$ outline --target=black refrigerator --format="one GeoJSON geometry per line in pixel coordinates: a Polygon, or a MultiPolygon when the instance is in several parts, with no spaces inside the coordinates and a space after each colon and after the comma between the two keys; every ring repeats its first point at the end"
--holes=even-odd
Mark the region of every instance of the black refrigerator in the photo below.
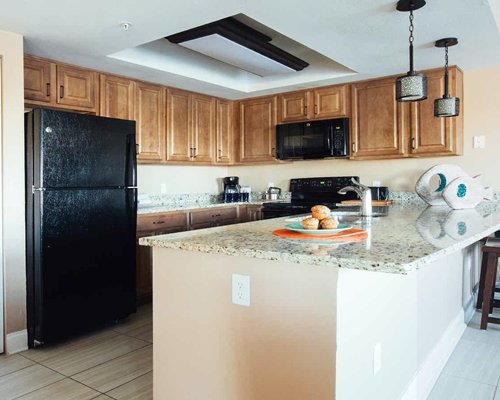
{"type": "Polygon", "coordinates": [[[26,153],[26,202],[28,343],[30,347],[57,342],[88,331],[125,317],[135,311],[135,253],[137,198],[136,177],[135,122],[45,109],[35,109],[25,115],[26,153]]]}

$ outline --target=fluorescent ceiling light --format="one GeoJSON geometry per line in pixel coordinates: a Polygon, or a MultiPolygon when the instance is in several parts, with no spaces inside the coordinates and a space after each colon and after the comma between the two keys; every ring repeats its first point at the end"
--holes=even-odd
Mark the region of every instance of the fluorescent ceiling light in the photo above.
{"type": "Polygon", "coordinates": [[[264,76],[296,71],[300,71],[307,67],[308,63],[277,47],[270,43],[272,38],[231,17],[178,33],[167,37],[170,42],[175,43],[248,71],[264,76]]]}
{"type": "Polygon", "coordinates": [[[179,43],[182,46],[198,52],[241,69],[263,77],[280,74],[294,72],[294,70],[286,66],[245,47],[238,44],[217,34],[211,35],[179,43]]]}

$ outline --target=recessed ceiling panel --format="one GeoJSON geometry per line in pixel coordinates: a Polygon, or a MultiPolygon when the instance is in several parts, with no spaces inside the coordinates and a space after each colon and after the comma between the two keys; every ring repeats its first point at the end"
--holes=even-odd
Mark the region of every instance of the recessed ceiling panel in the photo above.
{"type": "Polygon", "coordinates": [[[182,46],[198,52],[215,59],[252,73],[262,77],[295,72],[293,69],[264,56],[250,49],[217,34],[215,34],[179,43],[182,46]]]}

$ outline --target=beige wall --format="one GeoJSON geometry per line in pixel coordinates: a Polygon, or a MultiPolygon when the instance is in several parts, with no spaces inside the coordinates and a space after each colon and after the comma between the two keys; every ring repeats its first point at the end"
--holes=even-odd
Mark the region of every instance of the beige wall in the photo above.
{"type": "Polygon", "coordinates": [[[374,180],[380,180],[385,185],[394,190],[414,190],[415,183],[418,178],[425,170],[438,163],[454,163],[462,166],[464,170],[470,174],[483,174],[483,183],[500,190],[500,151],[500,67],[486,69],[466,71],[464,75],[464,110],[464,156],[456,157],[371,161],[329,160],[302,161],[284,165],[276,165],[233,167],[229,169],[230,174],[240,176],[241,184],[250,185],[255,190],[262,190],[267,188],[267,182],[273,182],[284,189],[288,189],[290,178],[299,177],[359,175],[362,181],[369,184],[374,180]],[[486,149],[472,149],[472,142],[475,135],[486,135],[486,149]]]}
{"type": "Polygon", "coordinates": [[[338,269],[313,267],[309,265],[289,264],[284,262],[154,248],[154,322],[154,398],[182,400],[201,399],[234,400],[323,400],[335,398],[336,307],[338,269]],[[250,275],[251,307],[231,304],[232,273],[250,275]]]}
{"type": "Polygon", "coordinates": [[[3,107],[2,114],[2,195],[3,205],[2,209],[3,221],[3,261],[5,291],[4,295],[5,305],[5,318],[6,332],[11,333],[26,329],[25,260],[25,201],[24,178],[24,133],[23,64],[23,39],[21,35],[0,31],[0,55],[2,59],[2,79],[3,83],[2,92],[3,107]]]}
{"type": "Polygon", "coordinates": [[[192,193],[217,193],[221,191],[221,179],[228,175],[228,167],[179,166],[173,165],[166,166],[150,165],[139,165],[138,170],[138,181],[139,191],[151,194],[160,194],[160,184],[166,184],[168,194],[192,193]]]}

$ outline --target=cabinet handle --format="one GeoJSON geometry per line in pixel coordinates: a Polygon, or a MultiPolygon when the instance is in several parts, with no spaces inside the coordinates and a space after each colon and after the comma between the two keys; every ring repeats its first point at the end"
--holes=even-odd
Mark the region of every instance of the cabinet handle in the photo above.
{"type": "Polygon", "coordinates": [[[189,157],[192,158],[193,158],[193,148],[190,148],[190,152],[189,157]]]}
{"type": "Polygon", "coordinates": [[[271,151],[271,153],[272,157],[276,158],[276,148],[273,147],[271,151]]]}
{"type": "Polygon", "coordinates": [[[318,107],[316,103],[314,106],[314,114],[317,115],[318,113],[318,107]]]}
{"type": "Polygon", "coordinates": [[[413,150],[416,149],[416,140],[417,139],[413,138],[411,140],[411,147],[413,150]]]}
{"type": "Polygon", "coordinates": [[[352,153],[355,153],[356,151],[356,144],[354,141],[351,146],[352,153]]]}
{"type": "Polygon", "coordinates": [[[50,83],[46,83],[46,96],[49,97],[50,97],[50,83]]]}
{"type": "Polygon", "coordinates": [[[196,158],[198,156],[197,152],[197,148],[193,148],[193,152],[194,156],[192,157],[196,158]]]}
{"type": "Polygon", "coordinates": [[[163,224],[166,222],[164,221],[153,221],[153,224],[157,225],[158,224],[163,224]]]}
{"type": "Polygon", "coordinates": [[[304,116],[306,116],[307,118],[308,112],[308,107],[306,104],[304,107],[304,116]]]}
{"type": "Polygon", "coordinates": [[[222,157],[222,149],[218,149],[218,158],[221,159],[222,157]]]}
{"type": "Polygon", "coordinates": [[[62,99],[64,96],[64,87],[62,84],[60,87],[60,98],[62,99]]]}

